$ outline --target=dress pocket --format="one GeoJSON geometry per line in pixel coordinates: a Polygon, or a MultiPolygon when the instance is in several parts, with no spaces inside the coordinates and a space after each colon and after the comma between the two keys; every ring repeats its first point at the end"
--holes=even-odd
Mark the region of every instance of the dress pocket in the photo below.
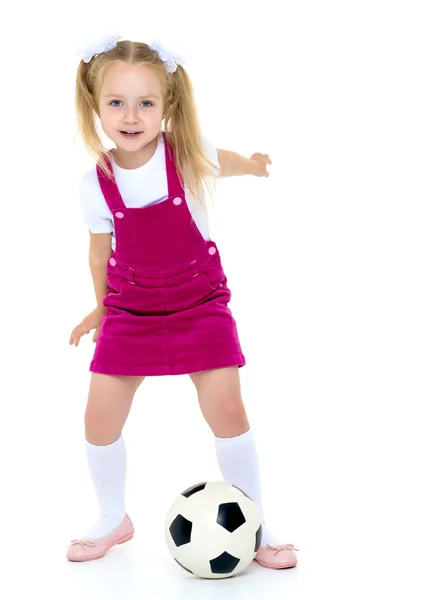
{"type": "Polygon", "coordinates": [[[114,296],[118,296],[121,294],[126,280],[115,272],[111,268],[107,270],[107,279],[108,291],[107,295],[109,296],[113,295],[114,296]]]}
{"type": "Polygon", "coordinates": [[[112,286],[110,283],[108,287],[108,291],[107,295],[110,296],[120,296],[122,292],[124,285],[125,282],[123,281],[117,286],[112,286]]]}
{"type": "Polygon", "coordinates": [[[200,273],[204,278],[209,286],[211,291],[227,287],[227,279],[223,270],[222,266],[218,263],[214,263],[209,265],[202,268],[200,273]]]}

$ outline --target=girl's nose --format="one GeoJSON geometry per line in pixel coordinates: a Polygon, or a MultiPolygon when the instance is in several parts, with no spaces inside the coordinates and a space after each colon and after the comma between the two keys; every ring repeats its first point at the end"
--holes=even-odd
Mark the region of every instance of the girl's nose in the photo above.
{"type": "Polygon", "coordinates": [[[124,120],[128,123],[134,123],[138,121],[137,115],[137,111],[135,109],[129,108],[127,109],[126,110],[124,120]]]}

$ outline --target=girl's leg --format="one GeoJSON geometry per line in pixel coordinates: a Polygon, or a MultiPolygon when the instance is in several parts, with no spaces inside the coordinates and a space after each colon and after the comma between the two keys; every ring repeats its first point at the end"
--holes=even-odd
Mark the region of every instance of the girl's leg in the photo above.
{"type": "MultiPolygon", "coordinates": [[[[241,394],[239,371],[238,367],[226,368],[194,373],[190,376],[197,390],[200,407],[203,415],[214,434],[216,453],[219,466],[225,481],[243,490],[256,503],[263,517],[262,499],[259,467],[254,434],[249,424],[241,394]]],[[[262,545],[278,543],[277,539],[269,532],[263,520],[262,545]]]]}
{"type": "Polygon", "coordinates": [[[128,416],[136,390],[143,381],[144,377],[126,377],[92,373],[85,416],[85,431],[86,437],[85,446],[88,465],[99,504],[100,517],[91,530],[79,539],[96,539],[109,534],[121,523],[125,516],[125,488],[127,460],[125,443],[121,433],[128,416]]]}

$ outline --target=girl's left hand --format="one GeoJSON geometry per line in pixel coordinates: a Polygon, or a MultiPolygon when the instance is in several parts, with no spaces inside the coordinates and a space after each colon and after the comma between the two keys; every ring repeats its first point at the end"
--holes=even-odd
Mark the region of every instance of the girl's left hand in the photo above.
{"type": "Polygon", "coordinates": [[[268,155],[257,152],[253,154],[250,158],[254,163],[254,170],[253,175],[260,177],[269,177],[269,173],[267,170],[267,165],[273,164],[268,155]]]}

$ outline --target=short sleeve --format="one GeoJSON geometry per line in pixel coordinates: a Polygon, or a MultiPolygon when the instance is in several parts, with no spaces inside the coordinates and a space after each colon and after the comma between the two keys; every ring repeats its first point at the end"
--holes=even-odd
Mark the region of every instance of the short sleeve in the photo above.
{"type": "Polygon", "coordinates": [[[95,181],[93,172],[89,172],[84,175],[80,183],[80,201],[82,214],[87,226],[92,233],[111,233],[114,229],[112,220],[108,215],[109,210],[106,204],[97,180],[95,181]]]}

